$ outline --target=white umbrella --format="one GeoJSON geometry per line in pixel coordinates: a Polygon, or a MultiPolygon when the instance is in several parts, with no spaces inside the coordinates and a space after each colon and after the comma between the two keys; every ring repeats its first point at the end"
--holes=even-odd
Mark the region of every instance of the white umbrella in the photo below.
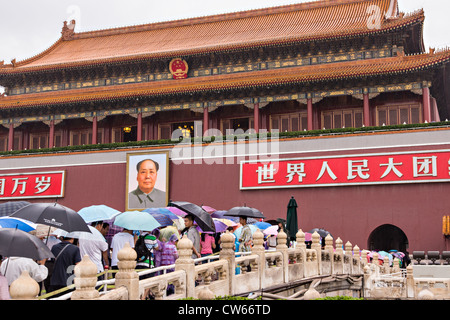
{"type": "Polygon", "coordinates": [[[91,232],[86,232],[78,231],[70,232],[70,233],[64,230],[60,229],[56,229],[53,233],[54,235],[58,237],[62,236],[63,237],[73,238],[85,240],[96,241],[106,241],[106,240],[99,230],[91,226],[88,226],[91,232]]]}

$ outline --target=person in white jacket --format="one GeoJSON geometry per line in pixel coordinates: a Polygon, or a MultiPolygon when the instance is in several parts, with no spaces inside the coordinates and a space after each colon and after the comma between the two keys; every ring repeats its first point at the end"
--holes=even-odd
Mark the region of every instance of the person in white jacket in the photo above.
{"type": "Polygon", "coordinates": [[[8,281],[8,285],[10,285],[21,275],[23,271],[28,271],[30,277],[34,279],[38,283],[42,281],[47,278],[48,274],[48,270],[45,264],[46,259],[36,262],[30,258],[20,257],[9,257],[3,261],[0,268],[0,272],[6,277],[8,281]]]}

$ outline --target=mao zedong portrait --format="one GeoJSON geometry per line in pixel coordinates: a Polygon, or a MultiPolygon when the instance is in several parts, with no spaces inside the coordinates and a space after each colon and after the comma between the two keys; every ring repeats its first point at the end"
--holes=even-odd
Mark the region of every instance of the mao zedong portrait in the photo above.
{"type": "Polygon", "coordinates": [[[160,190],[154,187],[157,180],[159,165],[156,161],[150,159],[146,159],[139,162],[136,167],[137,171],[137,178],[138,186],[136,190],[132,191],[128,194],[128,208],[138,209],[142,209],[154,207],[166,207],[166,192],[160,190]]]}

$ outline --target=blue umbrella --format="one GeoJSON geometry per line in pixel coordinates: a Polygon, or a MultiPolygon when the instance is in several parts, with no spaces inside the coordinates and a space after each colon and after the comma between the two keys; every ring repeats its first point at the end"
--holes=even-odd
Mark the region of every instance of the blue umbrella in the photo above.
{"type": "Polygon", "coordinates": [[[28,232],[36,229],[36,224],[30,222],[22,219],[10,217],[0,217],[0,227],[3,228],[16,228],[23,231],[28,232]]]}
{"type": "Polygon", "coordinates": [[[143,211],[143,212],[147,212],[151,214],[161,214],[169,217],[169,218],[173,220],[177,220],[178,218],[178,216],[166,208],[148,208],[144,210],[143,211]]]}
{"type": "MultiPolygon", "coordinates": [[[[243,228],[243,226],[241,226],[237,228],[234,232],[234,233],[238,240],[240,238],[243,228]]],[[[251,226],[249,223],[248,227],[249,225],[252,234],[258,230],[259,228],[253,224],[251,226]]]]}
{"type": "Polygon", "coordinates": [[[151,231],[161,226],[159,222],[149,214],[147,212],[133,211],[127,211],[120,214],[115,218],[114,225],[130,230],[151,231]]]}
{"type": "Polygon", "coordinates": [[[146,212],[154,218],[162,226],[172,226],[174,223],[174,221],[167,215],[155,212],[148,212],[144,210],[143,212],[146,212]]]}
{"type": "Polygon", "coordinates": [[[91,205],[93,206],[86,207],[81,209],[78,213],[85,221],[87,223],[99,221],[110,220],[117,216],[117,215],[121,213],[121,212],[105,205],[91,205]]]}
{"type": "Polygon", "coordinates": [[[271,223],[265,222],[257,222],[253,225],[256,225],[259,229],[264,230],[273,225],[269,224],[271,223]]]}

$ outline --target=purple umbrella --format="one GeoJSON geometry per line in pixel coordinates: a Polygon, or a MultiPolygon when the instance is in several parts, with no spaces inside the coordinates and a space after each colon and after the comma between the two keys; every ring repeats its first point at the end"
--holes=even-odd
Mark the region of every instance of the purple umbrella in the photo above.
{"type": "MultiPolygon", "coordinates": [[[[228,227],[226,224],[220,221],[213,219],[216,231],[216,233],[220,233],[226,231],[228,227]]],[[[209,231],[204,232],[197,224],[197,230],[202,233],[207,233],[212,234],[215,232],[209,231]]]]}

